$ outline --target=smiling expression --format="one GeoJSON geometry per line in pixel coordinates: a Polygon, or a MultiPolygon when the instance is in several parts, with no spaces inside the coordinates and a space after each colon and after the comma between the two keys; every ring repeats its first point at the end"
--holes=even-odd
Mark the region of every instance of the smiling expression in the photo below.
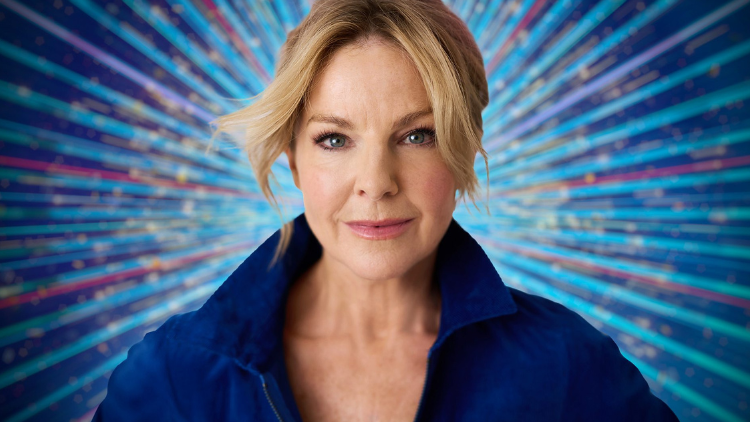
{"type": "Polygon", "coordinates": [[[348,45],[337,50],[326,67],[318,76],[295,128],[295,150],[286,150],[295,183],[302,192],[306,218],[312,231],[323,247],[324,256],[334,260],[361,278],[375,280],[399,277],[433,254],[450,224],[456,205],[456,181],[435,147],[435,124],[426,90],[413,63],[402,51],[377,38],[360,45],[348,45]]]}

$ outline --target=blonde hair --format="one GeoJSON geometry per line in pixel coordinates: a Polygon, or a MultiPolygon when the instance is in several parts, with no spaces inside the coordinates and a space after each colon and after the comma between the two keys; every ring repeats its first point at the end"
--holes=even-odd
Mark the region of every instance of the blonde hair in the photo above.
{"type": "MultiPolygon", "coordinates": [[[[294,128],[316,76],[326,65],[331,56],[342,46],[365,41],[371,37],[380,37],[398,47],[411,58],[423,81],[432,108],[436,126],[436,137],[439,153],[456,180],[460,198],[468,196],[475,206],[478,184],[473,162],[478,151],[484,159],[489,182],[489,171],[486,152],[482,146],[482,111],[490,100],[482,55],[471,33],[463,21],[439,0],[317,0],[306,18],[289,34],[280,52],[274,79],[255,102],[237,111],[220,117],[211,123],[217,126],[212,139],[219,133],[243,129],[242,143],[262,192],[281,216],[279,205],[270,187],[270,179],[279,185],[270,167],[287,148],[294,148],[294,128]]],[[[292,221],[283,225],[271,267],[283,255],[290,241],[293,225],[292,221]]]]}

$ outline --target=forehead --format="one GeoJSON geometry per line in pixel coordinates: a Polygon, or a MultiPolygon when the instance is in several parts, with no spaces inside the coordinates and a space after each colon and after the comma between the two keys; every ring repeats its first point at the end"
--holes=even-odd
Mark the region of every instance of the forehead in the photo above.
{"type": "Polygon", "coordinates": [[[303,115],[305,117],[319,113],[335,113],[354,120],[358,118],[381,120],[395,119],[406,113],[426,108],[430,105],[426,90],[417,69],[406,53],[399,48],[383,41],[368,41],[363,44],[353,44],[342,47],[335,52],[324,69],[317,75],[309,93],[303,115]]]}

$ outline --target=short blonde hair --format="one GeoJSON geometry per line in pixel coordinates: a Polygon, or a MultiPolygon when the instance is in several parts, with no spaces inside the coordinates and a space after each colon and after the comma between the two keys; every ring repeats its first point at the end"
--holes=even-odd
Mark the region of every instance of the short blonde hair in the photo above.
{"type": "MultiPolygon", "coordinates": [[[[439,0],[318,0],[313,5],[307,17],[290,33],[280,52],[274,79],[252,104],[212,122],[216,127],[214,135],[239,129],[244,130],[242,144],[263,194],[280,214],[279,204],[270,188],[270,178],[279,185],[270,167],[287,148],[294,148],[294,128],[317,75],[336,51],[344,45],[363,42],[372,37],[379,37],[399,48],[411,58],[423,81],[435,117],[437,149],[456,180],[460,197],[468,196],[475,205],[478,182],[474,167],[475,155],[481,153],[489,176],[487,156],[481,142],[483,131],[482,112],[490,100],[482,55],[471,33],[463,21],[439,0]]],[[[285,252],[292,234],[292,221],[281,228],[281,235],[272,264],[285,252]]]]}

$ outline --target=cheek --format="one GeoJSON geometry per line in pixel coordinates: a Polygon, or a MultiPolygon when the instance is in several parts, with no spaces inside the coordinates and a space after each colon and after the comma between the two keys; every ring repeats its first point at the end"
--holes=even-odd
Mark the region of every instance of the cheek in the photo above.
{"type": "Polygon", "coordinates": [[[410,166],[411,169],[407,177],[409,189],[409,196],[415,202],[419,202],[421,207],[426,211],[429,210],[436,213],[441,214],[447,213],[452,214],[456,204],[455,197],[456,183],[452,174],[445,164],[441,161],[425,162],[422,166],[410,166]]]}
{"type": "Polygon", "coordinates": [[[335,208],[346,194],[345,181],[341,170],[331,166],[319,165],[314,165],[308,162],[303,161],[298,163],[299,181],[306,213],[316,214],[320,212],[335,208]]]}

